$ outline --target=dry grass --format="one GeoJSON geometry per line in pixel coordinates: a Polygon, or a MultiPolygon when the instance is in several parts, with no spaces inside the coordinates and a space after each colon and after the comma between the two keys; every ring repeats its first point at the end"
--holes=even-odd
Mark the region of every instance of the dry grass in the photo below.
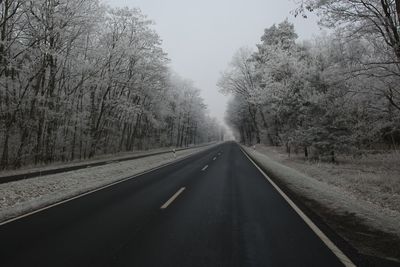
{"type": "Polygon", "coordinates": [[[357,158],[349,156],[339,156],[338,159],[339,164],[306,161],[302,155],[292,155],[290,159],[283,148],[258,146],[256,149],[283,164],[287,166],[295,169],[313,178],[326,183],[334,185],[352,194],[357,198],[376,204],[383,208],[400,212],[400,154],[395,152],[379,154],[367,154],[357,158]]]}

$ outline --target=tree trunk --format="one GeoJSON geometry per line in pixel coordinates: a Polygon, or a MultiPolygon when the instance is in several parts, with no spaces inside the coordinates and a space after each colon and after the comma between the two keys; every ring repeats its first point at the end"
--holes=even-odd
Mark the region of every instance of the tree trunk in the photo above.
{"type": "Polygon", "coordinates": [[[272,137],[271,138],[270,131],[270,127],[269,127],[265,117],[260,107],[258,107],[258,109],[262,119],[263,125],[267,132],[267,136],[269,144],[270,145],[275,145],[275,144],[272,137]]]}
{"type": "Polygon", "coordinates": [[[291,155],[291,147],[289,142],[286,142],[286,151],[288,155],[289,159],[291,155]]]}
{"type": "Polygon", "coordinates": [[[26,145],[26,140],[28,139],[29,133],[27,127],[25,127],[22,131],[21,139],[19,147],[17,151],[17,154],[13,166],[14,164],[14,168],[20,168],[22,165],[22,152],[24,148],[26,145]]]}
{"type": "Polygon", "coordinates": [[[249,110],[250,116],[252,120],[256,136],[256,140],[257,144],[259,144],[261,143],[260,132],[256,117],[256,110],[254,109],[249,105],[248,110],[249,110]]]}
{"type": "Polygon", "coordinates": [[[1,169],[3,170],[7,168],[8,166],[8,160],[9,156],[8,152],[10,131],[8,127],[6,130],[6,131],[3,144],[3,151],[1,159],[1,169]]]}
{"type": "Polygon", "coordinates": [[[123,150],[123,146],[125,139],[125,135],[127,128],[127,124],[126,122],[122,123],[124,124],[123,129],[121,135],[121,137],[119,147],[119,151],[122,151],[123,150]]]}

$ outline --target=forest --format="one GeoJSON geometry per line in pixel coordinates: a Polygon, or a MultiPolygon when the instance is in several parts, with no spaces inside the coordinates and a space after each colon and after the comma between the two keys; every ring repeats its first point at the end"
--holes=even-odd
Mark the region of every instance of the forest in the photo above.
{"type": "Polygon", "coordinates": [[[287,20],[266,28],[256,49],[242,48],[235,54],[229,66],[222,74],[218,83],[219,90],[233,98],[229,103],[226,120],[235,132],[236,138],[243,143],[253,145],[259,143],[276,146],[285,146],[288,153],[303,153],[306,158],[324,159],[334,162],[336,153],[347,153],[355,155],[372,150],[397,150],[400,146],[400,0],[305,0],[298,2],[298,8],[293,11],[293,15],[307,17],[310,12],[317,13],[321,26],[328,30],[309,41],[299,41],[293,24],[287,20]]]}
{"type": "Polygon", "coordinates": [[[152,27],[154,23],[137,9],[107,7],[96,0],[0,0],[0,169],[17,168],[27,164],[46,164],[57,161],[68,161],[90,158],[96,155],[171,146],[185,146],[218,140],[221,136],[222,129],[214,119],[210,117],[199,91],[192,83],[180,77],[170,69],[168,55],[161,49],[161,39],[152,27]]]}

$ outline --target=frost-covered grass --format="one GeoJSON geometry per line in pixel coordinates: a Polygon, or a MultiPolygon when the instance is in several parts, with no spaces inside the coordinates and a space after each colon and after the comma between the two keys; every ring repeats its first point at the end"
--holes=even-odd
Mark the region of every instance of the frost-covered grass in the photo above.
{"type": "MultiPolygon", "coordinates": [[[[369,226],[382,231],[400,236],[400,212],[398,204],[399,199],[398,192],[398,185],[400,177],[397,173],[399,167],[388,169],[377,162],[371,156],[366,159],[360,159],[360,163],[352,163],[336,165],[327,163],[312,163],[295,159],[289,159],[282,151],[276,148],[257,146],[256,151],[251,148],[245,148],[248,153],[260,164],[264,167],[269,174],[287,186],[290,190],[299,195],[315,201],[339,215],[353,214],[369,226]],[[376,163],[371,164],[371,160],[376,163]]],[[[389,165],[398,163],[398,159],[388,155],[392,161],[384,163],[389,165]]]]}
{"type": "Polygon", "coordinates": [[[389,209],[400,212],[400,154],[395,152],[379,154],[366,154],[360,157],[342,156],[337,157],[339,164],[335,164],[320,162],[306,161],[302,155],[292,154],[290,159],[281,147],[272,147],[258,146],[257,150],[283,164],[293,168],[313,178],[340,188],[352,194],[355,198],[373,203],[385,209],[389,209]]]}
{"type": "Polygon", "coordinates": [[[49,205],[111,183],[145,171],[171,162],[175,160],[203,150],[210,147],[201,147],[176,152],[176,158],[170,153],[152,156],[128,161],[112,163],[106,165],[57,174],[38,177],[4,184],[0,184],[0,222],[14,217],[49,205]]]}
{"type": "MultiPolygon", "coordinates": [[[[36,165],[26,165],[19,169],[15,170],[8,170],[0,171],[0,178],[11,175],[15,175],[46,170],[50,170],[54,169],[77,166],[84,164],[93,164],[98,162],[102,162],[107,160],[112,161],[122,160],[133,156],[137,156],[150,154],[160,152],[172,151],[174,148],[158,148],[156,149],[142,150],[130,152],[123,152],[111,154],[98,155],[90,159],[82,160],[77,159],[73,161],[67,162],[55,162],[50,164],[36,165]]],[[[211,145],[212,143],[207,144],[211,145]]]]}

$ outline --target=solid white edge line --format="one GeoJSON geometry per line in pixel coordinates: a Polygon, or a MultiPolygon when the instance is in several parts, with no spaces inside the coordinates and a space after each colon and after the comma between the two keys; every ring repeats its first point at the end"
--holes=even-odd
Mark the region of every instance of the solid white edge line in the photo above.
{"type": "Polygon", "coordinates": [[[203,167],[202,170],[203,171],[205,171],[208,167],[208,165],[207,165],[203,167]]]}
{"type": "Polygon", "coordinates": [[[69,198],[65,199],[35,210],[18,216],[13,218],[8,219],[2,222],[0,222],[0,226],[10,223],[46,210],[57,206],[71,201],[85,196],[99,191],[113,186],[127,181],[141,176],[170,165],[177,163],[186,159],[196,154],[212,148],[221,144],[215,144],[209,148],[205,148],[205,150],[198,151],[181,158],[174,160],[170,162],[150,169],[122,179],[88,191],[69,198]]]}
{"type": "Polygon", "coordinates": [[[183,187],[181,188],[169,199],[159,208],[161,209],[166,209],[180,194],[187,188],[183,187]]]}
{"type": "Polygon", "coordinates": [[[278,192],[305,222],[312,230],[323,242],[335,255],[345,266],[350,267],[354,267],[356,266],[337,246],[317,227],[307,215],[305,215],[303,211],[283,192],[271,179],[250,157],[240,146],[241,150],[244,154],[262,174],[266,179],[278,192]]]}

